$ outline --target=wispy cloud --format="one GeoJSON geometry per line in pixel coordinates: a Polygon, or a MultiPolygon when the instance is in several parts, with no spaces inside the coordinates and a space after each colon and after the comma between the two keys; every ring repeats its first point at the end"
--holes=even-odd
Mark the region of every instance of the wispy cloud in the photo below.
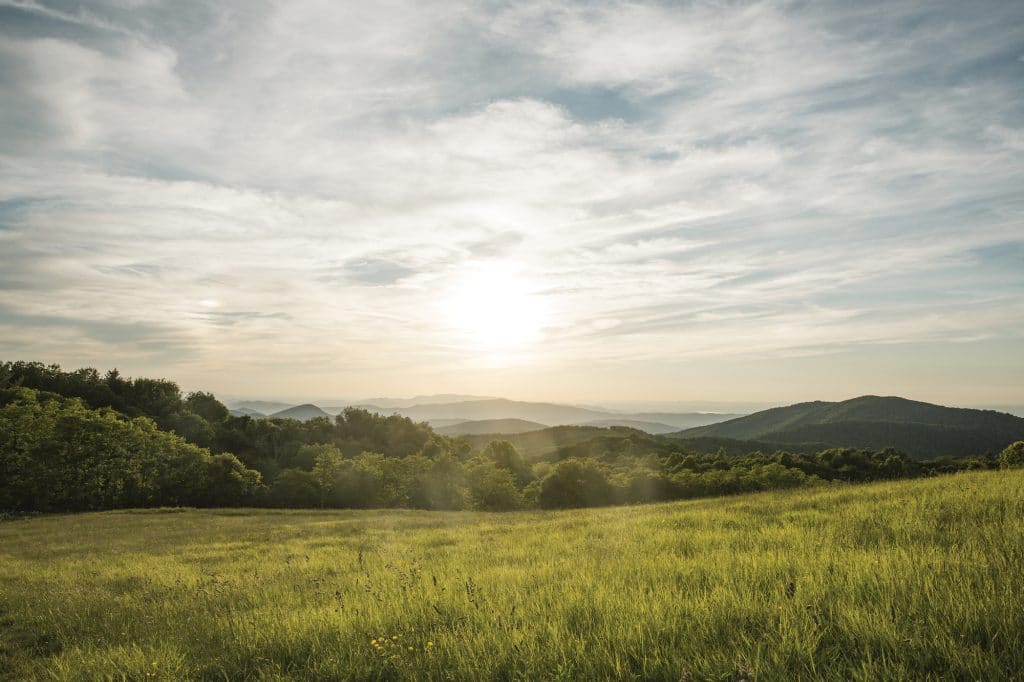
{"type": "MultiPolygon", "coordinates": [[[[825,3],[799,8],[787,3],[453,3],[439,11],[421,3],[219,3],[97,2],[86,9],[38,0],[0,0],[0,222],[0,355],[122,366],[231,392],[351,395],[445,390],[551,398],[764,398],[775,378],[751,371],[753,387],[725,380],[755,360],[791,369],[799,358],[834,358],[817,395],[801,380],[792,397],[828,397],[884,383],[898,348],[941,347],[932,377],[917,374],[905,393],[954,402],[966,371],[982,375],[968,402],[1024,402],[1024,394],[989,373],[993,349],[1024,342],[1024,198],[1023,10],[1014,3],[825,3]],[[481,346],[450,313],[468,273],[490,266],[514,272],[523,300],[543,311],[539,340],[500,350],[481,346]]],[[[998,375],[1024,377],[1024,360],[1007,355],[998,375]]]]}
{"type": "Polygon", "coordinates": [[[0,0],[0,7],[8,8],[78,26],[131,36],[137,35],[131,31],[92,12],[82,7],[78,7],[73,11],[66,11],[32,0],[0,0]]]}

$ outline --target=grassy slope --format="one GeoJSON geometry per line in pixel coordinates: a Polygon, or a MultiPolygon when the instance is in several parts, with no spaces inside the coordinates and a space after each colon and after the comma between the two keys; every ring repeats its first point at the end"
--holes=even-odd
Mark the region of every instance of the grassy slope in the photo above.
{"type": "Polygon", "coordinates": [[[1024,471],[974,473],[912,482],[829,488],[628,508],[493,515],[471,513],[200,511],[173,513],[116,512],[40,518],[0,524],[0,668],[12,679],[95,679],[107,675],[144,679],[232,678],[384,679],[405,677],[475,679],[1007,679],[1024,671],[1024,471]],[[388,643],[380,654],[370,641],[385,637],[388,643]]]}

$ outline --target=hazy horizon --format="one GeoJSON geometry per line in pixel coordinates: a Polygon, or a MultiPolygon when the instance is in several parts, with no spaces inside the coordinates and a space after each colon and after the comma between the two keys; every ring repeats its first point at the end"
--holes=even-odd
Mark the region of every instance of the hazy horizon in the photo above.
{"type": "MultiPolygon", "coordinates": [[[[505,396],[465,396],[451,401],[506,399],[518,402],[548,403],[625,413],[648,412],[691,412],[748,414],[776,407],[782,407],[796,403],[822,400],[818,398],[790,402],[696,401],[598,401],[576,400],[557,401],[540,398],[532,399],[518,399],[505,396]]],[[[311,397],[300,394],[291,396],[243,395],[224,394],[218,397],[229,406],[250,402],[274,402],[295,406],[309,403],[322,408],[355,405],[374,404],[379,407],[390,407],[382,404],[378,405],[374,401],[401,401],[416,404],[415,398],[433,398],[443,394],[408,396],[381,396],[343,397],[331,396],[311,397]]],[[[1024,405],[1004,404],[950,404],[944,406],[998,411],[1024,417],[1024,405]]],[[[863,396],[848,396],[830,402],[836,402],[863,396]]],[[[200,386],[185,390],[203,390],[200,386]]]]}
{"type": "Polygon", "coordinates": [[[1024,3],[573,3],[329,3],[0,0],[0,356],[165,378],[219,395],[313,399],[460,393],[562,403],[774,405],[888,394],[952,406],[1024,406],[1024,3]]]}

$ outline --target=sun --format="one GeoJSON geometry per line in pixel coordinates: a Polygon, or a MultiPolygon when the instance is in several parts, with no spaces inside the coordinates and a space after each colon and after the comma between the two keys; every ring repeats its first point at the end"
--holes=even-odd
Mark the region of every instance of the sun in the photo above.
{"type": "Polygon", "coordinates": [[[458,276],[443,303],[445,316],[459,343],[483,350],[513,350],[541,341],[544,322],[544,304],[530,280],[519,272],[514,264],[503,262],[490,262],[473,265],[458,276]]]}

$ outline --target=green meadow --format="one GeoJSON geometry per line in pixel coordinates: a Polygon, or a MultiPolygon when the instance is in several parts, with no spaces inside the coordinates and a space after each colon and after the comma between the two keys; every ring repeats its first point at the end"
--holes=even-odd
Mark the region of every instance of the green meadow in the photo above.
{"type": "Polygon", "coordinates": [[[394,511],[142,510],[34,517],[0,523],[0,680],[218,680],[349,679],[562,680],[1022,679],[1024,667],[1024,470],[978,472],[894,483],[837,486],[653,505],[547,512],[495,513],[394,511]]]}

